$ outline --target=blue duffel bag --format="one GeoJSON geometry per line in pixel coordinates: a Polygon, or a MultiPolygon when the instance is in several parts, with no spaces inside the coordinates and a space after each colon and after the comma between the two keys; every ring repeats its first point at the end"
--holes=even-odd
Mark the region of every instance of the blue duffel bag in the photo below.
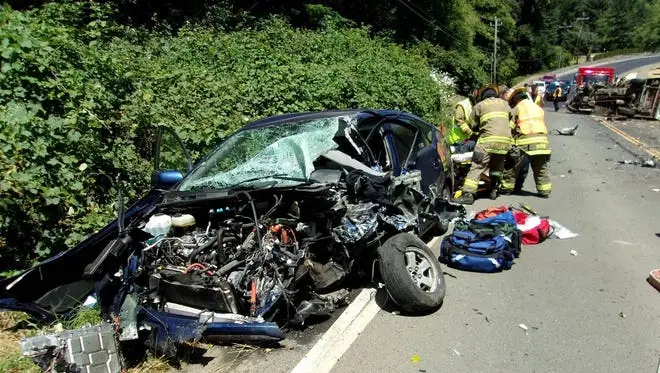
{"type": "Polygon", "coordinates": [[[475,234],[474,232],[467,230],[455,230],[453,233],[444,238],[441,247],[440,261],[451,267],[462,270],[480,272],[497,272],[510,269],[514,261],[515,255],[510,243],[501,235],[492,235],[488,236],[475,234]]]}

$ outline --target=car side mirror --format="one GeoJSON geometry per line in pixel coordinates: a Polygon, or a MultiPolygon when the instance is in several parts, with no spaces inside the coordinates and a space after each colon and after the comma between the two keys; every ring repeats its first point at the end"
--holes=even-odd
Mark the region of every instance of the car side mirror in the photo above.
{"type": "Polygon", "coordinates": [[[176,170],[168,170],[164,171],[155,171],[152,176],[152,186],[155,188],[164,189],[169,188],[175,185],[183,179],[184,175],[180,171],[176,170]]]}

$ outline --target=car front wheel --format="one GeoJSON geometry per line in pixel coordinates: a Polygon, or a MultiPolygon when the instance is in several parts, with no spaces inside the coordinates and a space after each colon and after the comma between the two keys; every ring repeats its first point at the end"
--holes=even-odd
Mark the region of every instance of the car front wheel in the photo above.
{"type": "Polygon", "coordinates": [[[416,236],[410,233],[400,233],[388,239],[378,250],[380,261],[380,271],[387,290],[393,301],[405,311],[414,314],[431,312],[437,310],[442,304],[446,289],[443,272],[441,266],[428,246],[416,236]]]}

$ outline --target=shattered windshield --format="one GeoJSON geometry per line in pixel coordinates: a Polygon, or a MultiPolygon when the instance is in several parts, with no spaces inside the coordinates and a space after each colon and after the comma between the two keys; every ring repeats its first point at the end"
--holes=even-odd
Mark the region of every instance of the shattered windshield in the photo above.
{"type": "Polygon", "coordinates": [[[262,182],[274,181],[279,186],[294,185],[308,179],[313,170],[313,161],[321,155],[337,147],[333,139],[339,128],[339,121],[346,118],[338,117],[331,117],[251,129],[240,132],[225,141],[198,167],[189,174],[179,187],[180,191],[228,188],[256,181],[262,182]]]}

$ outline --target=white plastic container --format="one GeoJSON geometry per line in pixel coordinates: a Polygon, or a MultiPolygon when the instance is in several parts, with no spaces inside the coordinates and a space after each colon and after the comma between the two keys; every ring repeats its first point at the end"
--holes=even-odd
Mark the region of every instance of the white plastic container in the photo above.
{"type": "Polygon", "coordinates": [[[160,235],[166,236],[169,234],[172,228],[172,217],[168,215],[162,214],[156,214],[151,216],[149,220],[145,226],[144,231],[150,234],[155,237],[162,236],[160,235]]]}
{"type": "Polygon", "coordinates": [[[175,215],[172,219],[171,224],[176,228],[186,228],[193,227],[195,224],[195,219],[192,215],[188,214],[182,214],[180,215],[175,215]]]}

